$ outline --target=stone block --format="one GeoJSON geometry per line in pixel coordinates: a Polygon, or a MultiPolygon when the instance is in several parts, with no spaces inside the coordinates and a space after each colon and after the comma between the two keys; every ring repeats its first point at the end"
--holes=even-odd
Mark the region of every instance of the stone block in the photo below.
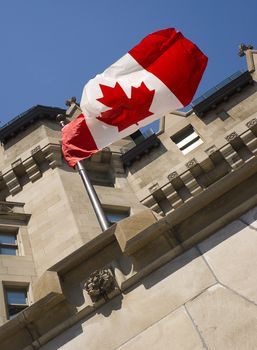
{"type": "Polygon", "coordinates": [[[256,304],[251,303],[228,289],[220,285],[216,285],[211,287],[194,299],[186,304],[188,310],[208,349],[245,350],[252,350],[256,349],[257,339],[257,329],[256,304]]]}
{"type": "Polygon", "coordinates": [[[181,307],[147,329],[143,332],[120,347],[116,350],[145,350],[143,349],[160,350],[168,349],[177,350],[197,350],[204,349],[202,342],[194,326],[183,307],[181,307]]]}
{"type": "MultiPolygon", "coordinates": [[[[86,317],[48,343],[42,350],[56,349],[60,348],[60,344],[67,344],[67,350],[80,349],[86,348],[92,350],[97,350],[103,348],[106,350],[111,350],[115,349],[154,325],[189,300],[197,296],[204,290],[216,282],[213,276],[204,261],[194,249],[193,249],[175,259],[141,280],[141,283],[123,294],[118,296],[99,308],[90,318],[86,317]]],[[[184,322],[187,323],[185,331],[189,331],[190,337],[193,345],[197,344],[191,328],[187,320],[185,320],[185,315],[175,317],[180,324],[184,322]]],[[[183,332],[181,329],[181,334],[177,333],[180,343],[183,332]]],[[[171,321],[174,327],[176,323],[175,319],[171,321]]],[[[179,332],[175,327],[174,331],[179,332]]]]}
{"type": "Polygon", "coordinates": [[[228,225],[200,244],[199,245],[200,250],[203,254],[218,280],[223,284],[229,287],[250,300],[257,303],[257,281],[256,277],[257,265],[257,256],[256,252],[257,240],[257,231],[244,225],[241,221],[235,221],[228,225]]]}
{"type": "Polygon", "coordinates": [[[168,227],[164,224],[158,224],[156,216],[152,210],[148,209],[131,216],[117,223],[115,231],[115,235],[122,251],[123,252],[128,255],[140,249],[148,243],[155,237],[159,234],[166,231],[168,227]]]}
{"type": "Polygon", "coordinates": [[[62,294],[62,290],[58,274],[54,271],[47,271],[32,285],[34,299],[35,301],[39,300],[47,295],[52,292],[59,294],[62,294]]]}

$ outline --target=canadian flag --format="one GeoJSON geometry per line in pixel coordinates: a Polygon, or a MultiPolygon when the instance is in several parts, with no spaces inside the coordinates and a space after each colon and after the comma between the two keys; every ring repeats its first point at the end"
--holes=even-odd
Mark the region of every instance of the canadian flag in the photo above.
{"type": "Polygon", "coordinates": [[[144,38],[141,42],[103,72],[87,83],[83,90],[80,106],[83,113],[62,129],[62,148],[65,159],[70,166],[74,167],[79,160],[89,157],[103,148],[118,140],[131,134],[140,128],[159,118],[166,113],[184,107],[191,102],[207,64],[207,57],[201,52],[197,46],[183,36],[182,33],[173,28],[169,28],[152,33],[144,38]]]}

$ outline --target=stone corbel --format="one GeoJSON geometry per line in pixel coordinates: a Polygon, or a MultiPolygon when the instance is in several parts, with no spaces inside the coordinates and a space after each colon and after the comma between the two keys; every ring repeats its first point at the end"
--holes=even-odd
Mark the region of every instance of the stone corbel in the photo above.
{"type": "Polygon", "coordinates": [[[49,165],[52,169],[58,166],[61,166],[62,164],[62,159],[61,146],[58,144],[49,144],[43,149],[42,150],[43,152],[46,160],[49,162],[49,165]]]}
{"type": "Polygon", "coordinates": [[[15,195],[17,193],[22,189],[20,184],[18,178],[14,172],[13,168],[12,170],[11,168],[7,173],[3,174],[3,178],[8,188],[11,195],[15,195]]]}
{"type": "Polygon", "coordinates": [[[136,252],[144,247],[154,239],[166,231],[168,228],[164,225],[162,226],[158,224],[158,217],[151,209],[147,209],[127,218],[122,220],[116,224],[115,231],[115,235],[122,252],[126,255],[132,255],[136,252]]]}
{"type": "Polygon", "coordinates": [[[151,209],[157,213],[161,215],[162,214],[163,214],[162,210],[159,205],[151,193],[150,196],[149,196],[143,200],[142,201],[141,203],[147,207],[151,209]]]}
{"type": "Polygon", "coordinates": [[[31,182],[33,182],[40,178],[42,175],[38,166],[34,159],[31,157],[27,159],[23,162],[23,164],[26,170],[26,172],[31,182]]]}

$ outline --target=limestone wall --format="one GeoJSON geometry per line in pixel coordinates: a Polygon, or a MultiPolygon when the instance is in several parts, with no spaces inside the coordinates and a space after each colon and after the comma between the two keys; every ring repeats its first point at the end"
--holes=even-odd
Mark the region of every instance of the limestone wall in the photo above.
{"type": "Polygon", "coordinates": [[[257,283],[256,279],[257,261],[255,249],[257,242],[257,207],[217,232],[209,238],[141,280],[139,284],[113,299],[89,317],[85,318],[50,342],[42,347],[42,350],[69,350],[87,348],[91,350],[96,349],[143,349],[147,347],[151,349],[169,349],[186,350],[198,349],[255,350],[257,341],[257,306],[257,283]]]}
{"type": "MultiPolygon", "coordinates": [[[[255,86],[249,86],[241,93],[235,96],[229,101],[223,103],[221,109],[228,111],[228,117],[225,121],[218,117],[219,110],[215,110],[207,114],[202,120],[192,112],[188,117],[171,113],[165,116],[165,131],[158,137],[161,141],[161,146],[140,160],[133,163],[129,170],[128,178],[134,190],[141,199],[150,194],[149,188],[157,182],[161,185],[168,182],[168,175],[175,171],[179,173],[186,171],[186,164],[194,158],[200,163],[207,162],[209,149],[214,146],[218,149],[226,144],[225,137],[235,131],[240,135],[240,130],[244,131],[245,120],[246,121],[256,117],[257,103],[257,92],[255,86]],[[196,132],[204,142],[185,156],[171,139],[171,137],[188,125],[192,125],[196,132]]],[[[206,164],[206,170],[209,170],[210,165],[206,164]]]]}
{"type": "MultiPolygon", "coordinates": [[[[32,215],[27,227],[37,272],[39,276],[50,267],[81,246],[101,233],[100,227],[93,209],[79,175],[75,170],[67,166],[61,156],[60,140],[61,136],[59,127],[50,121],[42,121],[43,125],[37,123],[7,142],[3,147],[4,151],[4,164],[2,172],[6,187],[1,192],[5,199],[25,203],[24,210],[32,215]]],[[[107,176],[108,170],[113,178],[113,186],[94,186],[97,192],[101,202],[105,207],[118,208],[127,208],[131,215],[144,208],[135,195],[128,182],[119,158],[109,152],[106,163],[101,162],[101,154],[98,154],[86,164],[89,169],[93,168],[92,175],[97,177],[98,170],[104,168],[103,176],[107,176]]]]}

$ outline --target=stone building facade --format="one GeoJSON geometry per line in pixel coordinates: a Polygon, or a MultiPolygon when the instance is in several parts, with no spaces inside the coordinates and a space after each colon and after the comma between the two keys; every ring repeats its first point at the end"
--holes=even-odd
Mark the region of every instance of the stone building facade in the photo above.
{"type": "Polygon", "coordinates": [[[231,77],[196,101],[189,112],[173,112],[161,118],[159,132],[145,137],[137,133],[110,146],[84,162],[111,226],[102,233],[78,173],[66,165],[62,158],[60,127],[56,121],[56,114],[65,113],[72,120],[79,112],[79,106],[72,100],[67,111],[57,108],[37,106],[17,117],[0,129],[0,139],[2,143],[0,159],[1,172],[0,181],[0,350],[12,350],[135,349],[225,349],[252,350],[257,349],[257,156],[257,51],[245,46],[241,53],[246,58],[247,70],[231,77]]]}

